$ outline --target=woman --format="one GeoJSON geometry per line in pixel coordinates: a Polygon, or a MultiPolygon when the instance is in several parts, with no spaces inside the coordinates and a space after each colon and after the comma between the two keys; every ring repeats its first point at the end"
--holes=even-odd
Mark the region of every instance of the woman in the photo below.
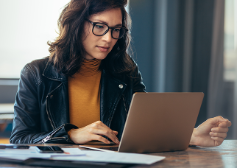
{"type": "MultiPolygon", "coordinates": [[[[15,103],[15,117],[13,123],[13,130],[10,139],[11,143],[73,143],[82,144],[92,140],[97,140],[106,143],[110,143],[106,137],[118,144],[121,136],[126,119],[129,106],[133,92],[145,92],[145,87],[142,81],[141,75],[136,64],[126,52],[129,45],[130,39],[128,31],[130,23],[129,17],[125,10],[126,0],[103,0],[99,1],[91,0],[72,0],[62,12],[58,21],[59,29],[59,35],[55,42],[49,43],[50,57],[34,61],[26,65],[22,71],[15,103]]],[[[227,134],[228,128],[231,124],[228,120],[221,117],[216,117],[208,120],[198,127],[194,129],[191,139],[190,144],[194,145],[211,146],[220,145],[223,141],[227,134]]]]}

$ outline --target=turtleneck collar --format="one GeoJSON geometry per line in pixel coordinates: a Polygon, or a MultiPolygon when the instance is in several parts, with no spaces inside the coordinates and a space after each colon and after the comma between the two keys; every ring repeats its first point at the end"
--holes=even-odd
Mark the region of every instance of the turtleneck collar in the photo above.
{"type": "Polygon", "coordinates": [[[83,59],[85,60],[83,61],[81,66],[78,72],[80,74],[84,76],[92,76],[96,74],[97,72],[98,74],[100,63],[101,65],[101,60],[96,59],[90,60],[83,59]]]}

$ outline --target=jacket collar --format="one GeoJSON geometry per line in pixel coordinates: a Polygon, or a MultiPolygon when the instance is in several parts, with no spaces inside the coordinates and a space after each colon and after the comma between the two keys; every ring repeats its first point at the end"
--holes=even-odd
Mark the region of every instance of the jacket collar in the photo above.
{"type": "Polygon", "coordinates": [[[56,81],[60,81],[62,82],[67,81],[67,77],[62,73],[61,72],[59,73],[55,67],[54,67],[52,62],[50,61],[48,61],[42,75],[49,79],[56,81]]]}
{"type": "MultiPolygon", "coordinates": [[[[100,103],[100,118],[103,123],[110,127],[114,114],[118,104],[122,97],[123,93],[128,85],[126,83],[112,76],[104,70],[102,70],[101,80],[100,103]]],[[[67,84],[67,77],[63,74],[58,72],[55,67],[54,67],[52,62],[48,61],[42,75],[51,80],[64,82],[67,84]]],[[[64,113],[60,116],[57,111],[52,110],[53,116],[58,116],[61,118],[55,118],[55,122],[57,119],[62,122],[62,117],[60,117],[64,114],[69,114],[68,101],[68,97],[65,101],[66,105],[65,111],[62,110],[60,111],[64,113]]],[[[55,92],[60,91],[61,94],[63,91],[67,97],[68,95],[67,89],[67,85],[66,84],[66,87],[58,87],[51,92],[50,94],[55,94],[55,92]],[[63,89],[61,91],[58,89],[63,89]]],[[[67,115],[64,117],[65,121],[63,122],[69,122],[69,116],[67,115]]],[[[59,122],[62,124],[64,123],[59,122]]]]}

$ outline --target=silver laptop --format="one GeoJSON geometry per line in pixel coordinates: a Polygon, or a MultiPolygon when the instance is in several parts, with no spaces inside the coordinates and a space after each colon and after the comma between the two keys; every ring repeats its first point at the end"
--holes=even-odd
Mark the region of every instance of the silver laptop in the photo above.
{"type": "MultiPolygon", "coordinates": [[[[199,92],[173,92],[168,93],[135,93],[132,99],[128,115],[125,125],[121,140],[117,150],[120,152],[145,153],[149,153],[169,151],[186,150],[188,147],[193,130],[197,119],[204,95],[203,93],[199,92]]],[[[109,146],[105,145],[100,146],[96,145],[89,144],[80,146],[86,148],[102,150],[107,149],[114,149],[114,147],[110,145],[109,146]],[[102,149],[98,149],[97,147],[102,147],[102,149]]]]}

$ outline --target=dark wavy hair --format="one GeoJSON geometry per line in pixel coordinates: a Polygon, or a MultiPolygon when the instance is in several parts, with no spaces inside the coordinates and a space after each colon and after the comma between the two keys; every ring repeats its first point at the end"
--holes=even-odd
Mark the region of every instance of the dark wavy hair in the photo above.
{"type": "MultiPolygon", "coordinates": [[[[122,25],[129,30],[131,27],[131,21],[130,17],[124,8],[127,4],[127,0],[71,0],[65,7],[62,12],[58,20],[59,35],[54,42],[48,42],[50,55],[50,59],[58,71],[61,72],[67,76],[71,76],[79,70],[84,58],[85,52],[82,42],[82,35],[84,32],[84,24],[87,18],[94,14],[102,12],[109,9],[120,8],[122,13],[122,25]]],[[[136,67],[132,59],[127,53],[131,38],[128,30],[127,33],[123,37],[124,38],[119,39],[111,51],[104,60],[102,60],[100,68],[105,69],[109,72],[116,76],[123,74],[128,74],[136,67]]]]}

